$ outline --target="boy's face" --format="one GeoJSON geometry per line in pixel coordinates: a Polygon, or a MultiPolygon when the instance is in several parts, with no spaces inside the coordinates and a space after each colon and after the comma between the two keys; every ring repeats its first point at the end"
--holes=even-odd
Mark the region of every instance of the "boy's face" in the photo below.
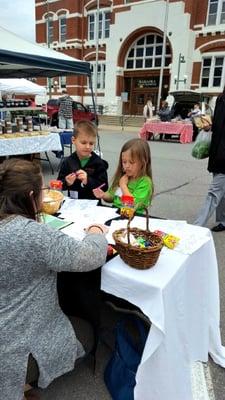
{"type": "Polygon", "coordinates": [[[79,131],[79,132],[76,137],[72,137],[72,143],[75,145],[77,154],[79,159],[87,158],[90,157],[91,153],[93,150],[96,142],[96,138],[94,136],[90,135],[83,131],[79,131]]]}

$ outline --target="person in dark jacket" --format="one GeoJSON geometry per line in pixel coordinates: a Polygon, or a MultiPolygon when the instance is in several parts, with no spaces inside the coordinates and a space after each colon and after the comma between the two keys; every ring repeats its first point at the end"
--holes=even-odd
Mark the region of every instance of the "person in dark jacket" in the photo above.
{"type": "MultiPolygon", "coordinates": [[[[163,101],[162,103],[162,107],[160,109],[157,113],[157,114],[162,122],[170,122],[171,120],[172,114],[167,101],[163,101]]],[[[164,136],[163,134],[160,134],[160,140],[162,140],[164,136]]],[[[165,135],[165,139],[171,138],[170,137],[170,135],[165,135]]]]}
{"type": "Polygon", "coordinates": [[[79,121],[76,125],[72,139],[72,143],[76,146],[76,151],[70,156],[65,158],[62,164],[58,177],[63,183],[63,190],[68,190],[70,197],[81,199],[95,199],[93,192],[94,189],[104,184],[104,190],[107,190],[108,186],[108,178],[107,174],[108,164],[105,160],[101,159],[93,150],[96,142],[97,133],[97,129],[93,123],[85,120],[86,121],[79,121]]]}
{"type": "Polygon", "coordinates": [[[167,102],[165,101],[162,102],[162,107],[160,109],[157,113],[157,115],[159,115],[161,121],[163,122],[167,122],[171,121],[171,111],[169,107],[167,102]]]}
{"type": "Polygon", "coordinates": [[[225,86],[223,92],[218,98],[217,98],[212,126],[212,138],[209,155],[208,171],[213,174],[213,179],[209,187],[207,196],[204,204],[200,211],[195,223],[197,225],[204,226],[215,210],[216,212],[216,221],[218,224],[211,229],[215,232],[225,231],[225,86]]]}

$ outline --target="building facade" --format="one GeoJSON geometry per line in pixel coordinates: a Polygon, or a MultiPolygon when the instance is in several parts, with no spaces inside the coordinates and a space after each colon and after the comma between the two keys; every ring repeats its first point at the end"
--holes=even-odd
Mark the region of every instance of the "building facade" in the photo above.
{"type": "MultiPolygon", "coordinates": [[[[223,89],[225,82],[225,0],[35,0],[36,16],[36,41],[73,57],[87,61],[91,63],[93,72],[93,85],[98,105],[103,105],[106,113],[113,114],[125,113],[133,115],[142,114],[144,104],[150,96],[156,106],[158,98],[165,99],[169,93],[175,90],[191,89],[202,93],[206,100],[213,105],[216,97],[223,89]],[[159,85],[161,89],[159,95],[159,85]]],[[[58,97],[65,86],[75,100],[79,100],[88,105],[92,103],[89,83],[86,77],[69,76],[60,78],[56,76],[52,81],[47,83],[45,79],[40,79],[38,83],[48,85],[51,97],[58,97]]]]}

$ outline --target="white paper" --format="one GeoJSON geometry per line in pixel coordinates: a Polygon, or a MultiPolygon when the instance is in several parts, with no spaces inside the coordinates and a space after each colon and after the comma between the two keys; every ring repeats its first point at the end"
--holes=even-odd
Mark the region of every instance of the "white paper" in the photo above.
{"type": "Polygon", "coordinates": [[[85,236],[85,230],[84,230],[86,226],[81,224],[74,223],[63,229],[61,231],[69,236],[70,236],[77,240],[82,240],[85,236]]]}
{"type": "Polygon", "coordinates": [[[103,224],[107,221],[118,216],[116,208],[109,207],[97,206],[98,200],[81,200],[66,198],[65,201],[60,210],[60,218],[65,219],[74,223],[67,231],[63,231],[74,237],[79,238],[78,236],[84,234],[84,229],[93,224],[103,224]]]}
{"type": "Polygon", "coordinates": [[[66,198],[64,203],[61,208],[59,212],[60,213],[60,217],[63,218],[67,219],[73,222],[76,222],[82,218],[88,218],[90,214],[94,212],[93,210],[96,210],[97,206],[98,200],[82,200],[66,198]]]}

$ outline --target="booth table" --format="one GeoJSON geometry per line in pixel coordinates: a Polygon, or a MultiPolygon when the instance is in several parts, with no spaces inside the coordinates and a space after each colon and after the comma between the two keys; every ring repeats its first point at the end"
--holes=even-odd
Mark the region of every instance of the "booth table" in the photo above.
{"type": "Polygon", "coordinates": [[[54,133],[50,133],[46,135],[31,136],[8,138],[0,138],[0,156],[8,156],[39,153],[43,152],[47,152],[53,150],[62,150],[62,148],[59,135],[54,133]]]}
{"type": "MultiPolygon", "coordinates": [[[[135,389],[135,400],[192,400],[191,370],[195,361],[207,362],[209,353],[216,363],[225,367],[225,350],[221,343],[220,330],[219,289],[217,263],[215,250],[212,235],[208,229],[190,225],[184,222],[153,219],[150,219],[150,227],[152,231],[158,229],[181,237],[180,243],[174,251],[163,247],[156,265],[152,268],[147,270],[137,270],[126,265],[118,255],[102,267],[101,286],[103,291],[126,300],[140,308],[152,323],[143,353],[142,360],[137,372],[137,383],[135,389]]],[[[145,219],[140,217],[135,217],[131,225],[145,229],[145,219]]],[[[112,222],[110,230],[119,229],[118,225],[126,227],[127,221],[112,222]]],[[[75,229],[75,237],[80,238],[79,233],[72,225],[63,231],[73,237],[73,229],[75,229]]],[[[98,215],[104,218],[104,207],[95,207],[99,210],[98,215]]],[[[81,224],[83,221],[82,212],[74,213],[73,218],[77,214],[81,224]]],[[[86,205],[83,212],[87,223],[88,209],[86,205]]],[[[92,207],[93,216],[88,219],[91,223],[97,220],[92,219],[95,212],[92,207]]],[[[108,237],[108,243],[112,243],[109,232],[108,237]]],[[[65,215],[69,220],[69,212],[65,215]]],[[[80,231],[83,232],[83,224],[80,231]]],[[[109,217],[107,213],[105,220],[109,217]]]]}
{"type": "Polygon", "coordinates": [[[143,139],[147,140],[151,137],[151,133],[153,136],[160,134],[179,135],[180,144],[181,143],[188,143],[192,142],[193,131],[193,127],[191,123],[173,122],[165,122],[155,121],[157,122],[149,121],[145,122],[143,126],[139,132],[139,136],[143,139]]]}

